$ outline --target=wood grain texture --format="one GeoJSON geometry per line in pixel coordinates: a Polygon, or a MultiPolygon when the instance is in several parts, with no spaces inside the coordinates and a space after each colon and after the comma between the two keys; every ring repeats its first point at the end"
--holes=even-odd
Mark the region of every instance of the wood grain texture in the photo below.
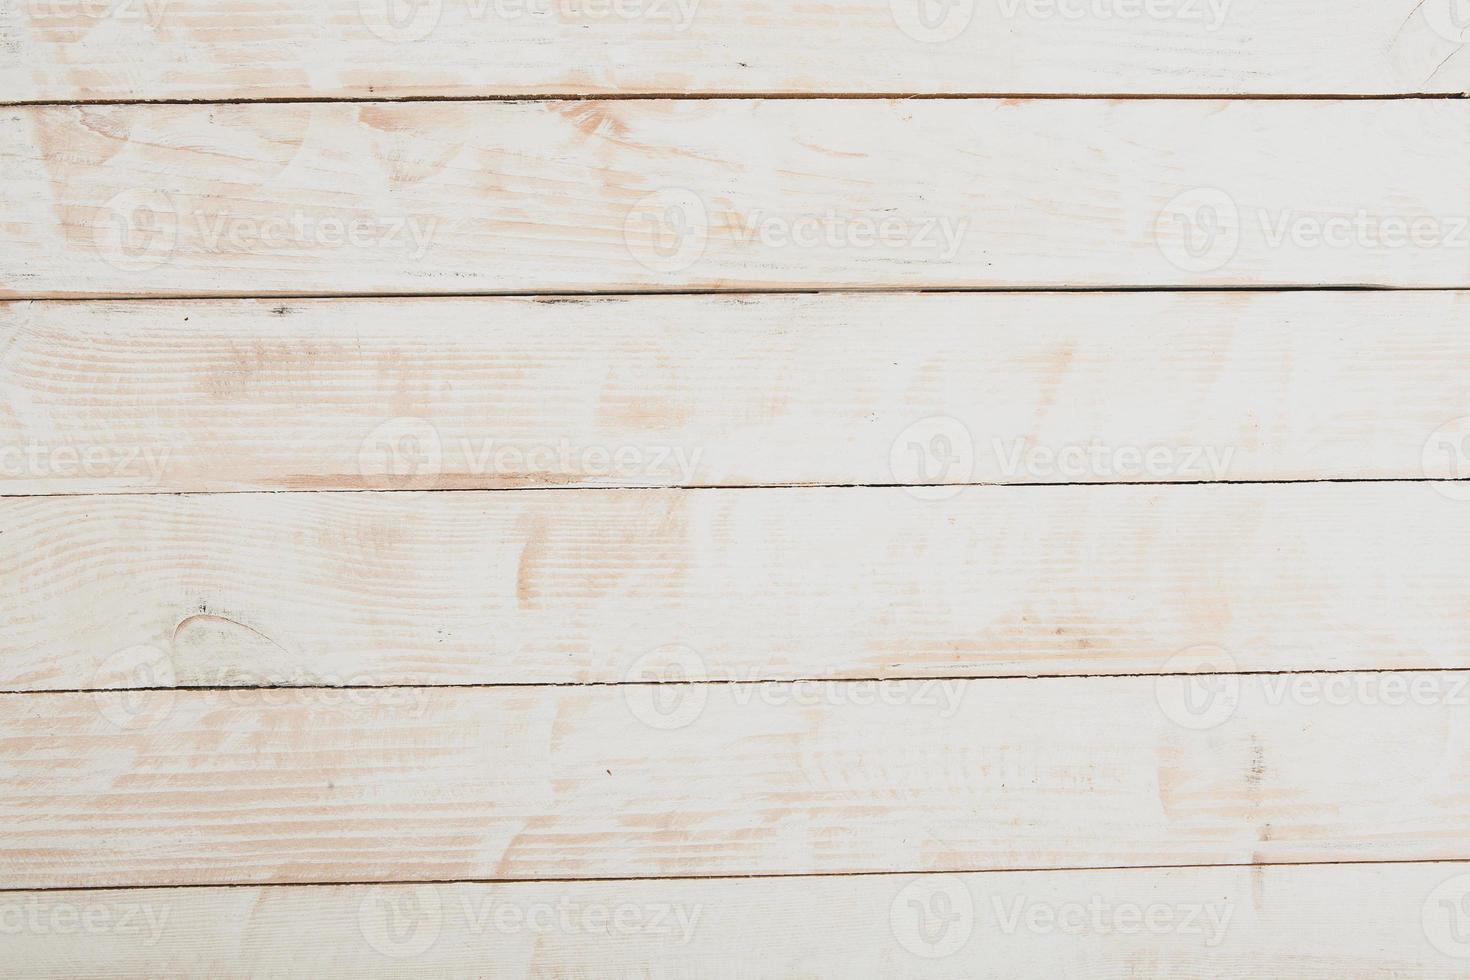
{"type": "Polygon", "coordinates": [[[11,108],[0,127],[0,164],[7,175],[7,234],[0,251],[0,296],[300,295],[850,287],[1033,287],[1359,285],[1463,287],[1470,284],[1470,188],[1461,165],[1470,146],[1470,104],[1457,100],[1342,101],[630,100],[597,102],[286,104],[11,108]]]}
{"type": "Polygon", "coordinates": [[[1199,645],[1215,645],[1214,669],[1255,671],[1470,667],[1470,610],[1463,587],[1470,574],[1470,504],[1442,497],[1433,484],[978,489],[944,502],[917,500],[901,490],[614,491],[399,494],[319,494],[32,498],[0,501],[0,687],[57,690],[153,686],[260,686],[611,682],[670,677],[731,680],[1135,673],[1179,671],[1177,653],[1199,645]],[[682,674],[660,673],[668,653],[682,674]]]}
{"type": "Polygon", "coordinates": [[[669,485],[1071,483],[1470,477],[1470,454],[1453,437],[1470,433],[1470,298],[1464,293],[958,294],[654,297],[547,302],[512,299],[0,303],[0,493],[273,489],[405,489],[669,485]]]}
{"type": "Polygon", "coordinates": [[[1470,885],[1465,864],[1328,866],[732,880],[217,888],[0,894],[8,962],[31,977],[212,976],[402,977],[411,974],[456,977],[782,978],[814,976],[947,978],[1168,977],[1272,980],[1283,975],[1331,980],[1352,976],[1462,977],[1464,967],[1448,928],[1455,910],[1440,906],[1470,885]]]}
{"type": "Polygon", "coordinates": [[[367,0],[320,0],[307,4],[243,0],[7,0],[0,7],[0,89],[6,99],[51,101],[639,93],[928,93],[1344,94],[1459,93],[1470,87],[1470,60],[1462,51],[1464,29],[1445,0],[1167,0],[1163,2],[956,2],[940,8],[909,0],[847,0],[839,5],[795,5],[768,0],[637,0],[600,4],[544,0],[431,0],[417,4],[367,0]]]}
{"type": "Polygon", "coordinates": [[[1,817],[10,829],[0,847],[0,885],[10,887],[675,876],[876,871],[935,871],[1373,860],[1464,860],[1470,851],[1470,730],[1464,705],[1470,674],[1438,673],[1425,691],[1403,675],[1347,675],[1346,698],[1322,692],[1310,703],[1285,676],[1047,679],[816,685],[646,684],[621,687],[106,692],[0,695],[1,817]]]}

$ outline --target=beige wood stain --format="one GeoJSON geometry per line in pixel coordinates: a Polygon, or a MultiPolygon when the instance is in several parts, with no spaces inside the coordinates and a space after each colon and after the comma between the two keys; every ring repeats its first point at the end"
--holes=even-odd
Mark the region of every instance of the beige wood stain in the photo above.
{"type": "Polygon", "coordinates": [[[1470,106],[1461,100],[1382,101],[1044,100],[620,100],[616,101],[112,106],[13,108],[0,123],[0,161],[15,196],[0,260],[0,296],[307,295],[800,288],[998,288],[1359,285],[1455,287],[1470,286],[1470,191],[1459,163],[1470,148],[1470,106]]]}

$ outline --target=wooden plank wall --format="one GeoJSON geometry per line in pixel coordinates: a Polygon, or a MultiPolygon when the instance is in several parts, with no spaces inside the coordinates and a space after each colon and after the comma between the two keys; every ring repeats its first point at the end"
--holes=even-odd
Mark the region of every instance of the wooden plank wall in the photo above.
{"type": "Polygon", "coordinates": [[[1470,18],[1443,0],[861,0],[797,6],[767,0],[0,0],[0,915],[0,973],[19,976],[1234,977],[1463,977],[1470,968],[1470,342],[1470,18]]]}

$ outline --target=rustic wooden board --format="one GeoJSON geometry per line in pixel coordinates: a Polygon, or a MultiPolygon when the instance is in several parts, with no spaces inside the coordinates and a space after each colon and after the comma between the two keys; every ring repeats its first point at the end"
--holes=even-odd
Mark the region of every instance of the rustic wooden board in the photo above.
{"type": "Polygon", "coordinates": [[[1470,103],[1458,100],[1333,101],[1055,100],[621,100],[592,102],[284,104],[11,108],[0,125],[0,164],[7,176],[7,233],[0,255],[0,296],[277,295],[852,287],[1034,287],[1354,285],[1470,286],[1470,190],[1462,165],[1470,144],[1470,103]]]}
{"type": "Polygon", "coordinates": [[[0,687],[57,690],[121,687],[596,682],[662,677],[650,659],[674,650],[683,678],[732,680],[1170,672],[1181,669],[1176,653],[1203,643],[1218,647],[1215,670],[1469,667],[1470,504],[1440,496],[1433,484],[977,489],[945,502],[918,500],[895,489],[229,495],[23,498],[0,502],[0,687]]]}
{"type": "Polygon", "coordinates": [[[1470,60],[1461,51],[1465,30],[1442,0],[1164,0],[1160,2],[961,2],[927,8],[915,0],[845,0],[840,4],[788,4],[770,0],[629,0],[600,4],[542,0],[433,0],[413,5],[374,0],[319,0],[306,4],[251,0],[7,0],[0,7],[0,90],[8,100],[227,99],[629,93],[936,93],[1345,94],[1458,93],[1470,88],[1470,60]]]}
{"type": "Polygon", "coordinates": [[[1249,675],[814,684],[645,684],[611,687],[330,690],[141,691],[0,695],[0,765],[8,790],[0,799],[0,886],[11,888],[135,885],[733,875],[878,871],[935,871],[1374,860],[1464,860],[1470,851],[1470,731],[1465,704],[1470,674],[1339,674],[1325,691],[1319,677],[1249,675]]]}
{"type": "Polygon", "coordinates": [[[1070,483],[1470,477],[1470,357],[1470,293],[1392,292],[661,296],[557,302],[512,299],[428,300],[53,302],[0,304],[0,492],[41,494],[110,491],[672,485],[1070,483]]]}
{"type": "Polygon", "coordinates": [[[1215,977],[1270,980],[1284,975],[1335,980],[1350,976],[1463,977],[1463,945],[1450,930],[1453,903],[1470,887],[1470,865],[1306,866],[945,875],[537,883],[215,888],[11,893],[0,896],[8,959],[32,977],[201,976],[401,977],[407,974],[490,977],[785,978],[796,976],[935,978],[1101,976],[1215,977]]]}

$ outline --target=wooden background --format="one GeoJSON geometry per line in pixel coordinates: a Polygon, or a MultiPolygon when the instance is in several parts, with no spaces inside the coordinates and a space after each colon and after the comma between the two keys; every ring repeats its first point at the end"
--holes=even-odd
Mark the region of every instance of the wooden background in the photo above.
{"type": "Polygon", "coordinates": [[[1463,977],[1470,971],[1470,89],[1470,8],[1456,0],[326,0],[0,0],[0,874],[0,972],[13,976],[976,977],[1463,977]]]}

